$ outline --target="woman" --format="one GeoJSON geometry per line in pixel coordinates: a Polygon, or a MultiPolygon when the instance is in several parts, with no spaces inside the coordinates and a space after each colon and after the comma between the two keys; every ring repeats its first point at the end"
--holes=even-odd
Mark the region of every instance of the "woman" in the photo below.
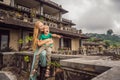
{"type": "MultiPolygon", "coordinates": [[[[33,38],[33,43],[32,47],[34,52],[33,61],[32,65],[31,72],[30,74],[32,74],[32,72],[34,65],[36,57],[36,55],[39,51],[40,47],[38,46],[41,46],[45,44],[50,41],[52,40],[50,39],[48,39],[40,41],[38,39],[39,34],[40,35],[43,30],[43,26],[44,27],[42,22],[38,21],[35,23],[34,29],[33,38]]],[[[43,50],[40,55],[41,66],[44,67],[46,67],[46,52],[47,51],[43,50]]],[[[30,76],[30,80],[36,80],[37,74],[34,75],[30,75],[30,76]]]]}

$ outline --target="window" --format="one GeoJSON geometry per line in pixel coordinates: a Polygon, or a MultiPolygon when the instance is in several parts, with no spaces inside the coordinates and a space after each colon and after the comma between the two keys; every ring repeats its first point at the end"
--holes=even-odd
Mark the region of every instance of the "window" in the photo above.
{"type": "Polygon", "coordinates": [[[0,50],[4,49],[8,47],[9,47],[9,31],[5,30],[0,30],[0,50]]]}
{"type": "Polygon", "coordinates": [[[63,41],[65,49],[66,48],[71,48],[71,39],[67,38],[64,38],[63,41]]]}
{"type": "Polygon", "coordinates": [[[3,2],[3,0],[0,0],[1,1],[3,2]]]}
{"type": "Polygon", "coordinates": [[[1,49],[3,49],[7,47],[8,47],[8,36],[6,35],[1,35],[1,49]]]}
{"type": "Polygon", "coordinates": [[[69,38],[61,38],[60,41],[60,48],[72,49],[71,48],[71,39],[69,38]]]}

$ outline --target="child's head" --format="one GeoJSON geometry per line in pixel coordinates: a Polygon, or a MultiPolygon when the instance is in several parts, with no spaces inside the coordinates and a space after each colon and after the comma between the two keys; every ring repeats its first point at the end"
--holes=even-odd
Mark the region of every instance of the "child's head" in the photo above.
{"type": "Polygon", "coordinates": [[[49,32],[49,26],[45,25],[44,26],[43,30],[44,34],[48,34],[49,32]]]}

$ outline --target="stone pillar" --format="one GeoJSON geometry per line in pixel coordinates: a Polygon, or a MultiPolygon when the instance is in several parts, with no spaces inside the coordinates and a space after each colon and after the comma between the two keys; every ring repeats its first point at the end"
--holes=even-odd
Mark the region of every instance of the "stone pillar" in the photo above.
{"type": "Polygon", "coordinates": [[[40,15],[43,15],[44,7],[43,9],[43,4],[41,2],[40,7],[40,15]]]}
{"type": "Polygon", "coordinates": [[[59,20],[62,21],[62,14],[60,10],[59,15],[59,20]]]}
{"type": "Polygon", "coordinates": [[[82,47],[82,39],[79,39],[79,46],[82,47]]]}
{"type": "Polygon", "coordinates": [[[13,8],[15,5],[15,4],[14,0],[11,0],[10,4],[13,8]]]}
{"type": "Polygon", "coordinates": [[[64,42],[62,37],[60,41],[61,41],[61,46],[63,49],[64,45],[64,42]]]}
{"type": "Polygon", "coordinates": [[[1,51],[0,56],[0,71],[2,69],[3,63],[3,55],[1,51]]]}

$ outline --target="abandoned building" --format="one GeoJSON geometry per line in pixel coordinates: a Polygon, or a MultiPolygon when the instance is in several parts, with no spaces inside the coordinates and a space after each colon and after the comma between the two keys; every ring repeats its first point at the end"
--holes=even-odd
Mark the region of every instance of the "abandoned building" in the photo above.
{"type": "Polygon", "coordinates": [[[60,40],[56,38],[53,38],[54,42],[54,49],[52,50],[57,50],[60,48],[64,48],[72,50],[79,50],[81,39],[84,38],[81,34],[82,31],[77,29],[71,26],[75,26],[75,24],[71,21],[73,20],[67,20],[69,19],[62,18],[62,15],[68,12],[68,11],[62,8],[62,6],[49,0],[13,0],[0,0],[0,50],[5,49],[3,48],[9,47],[17,51],[19,50],[19,45],[18,41],[21,39],[25,39],[26,36],[32,36],[33,34],[34,22],[38,20],[42,20],[44,23],[45,24],[49,26],[50,28],[51,33],[55,33],[64,36],[60,40]]]}

